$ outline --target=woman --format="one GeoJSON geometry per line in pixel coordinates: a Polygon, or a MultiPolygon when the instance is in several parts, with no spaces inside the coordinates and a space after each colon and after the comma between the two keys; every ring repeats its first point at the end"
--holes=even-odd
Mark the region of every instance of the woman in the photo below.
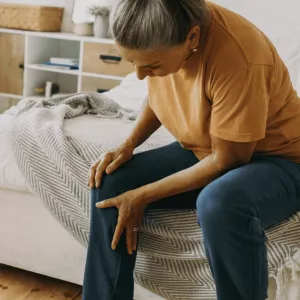
{"type": "Polygon", "coordinates": [[[91,230],[85,274],[83,300],[105,300],[112,299],[133,300],[133,273],[136,255],[138,229],[141,224],[145,208],[197,208],[198,220],[203,232],[206,252],[216,285],[218,300],[262,300],[267,298],[268,276],[264,228],[280,222],[300,209],[300,102],[292,85],[287,68],[266,36],[251,23],[240,16],[222,7],[203,0],[122,0],[113,14],[112,33],[121,55],[134,65],[139,79],[148,77],[149,99],[144,104],[138,121],[132,133],[120,147],[108,153],[92,166],[89,178],[92,194],[91,230]],[[178,142],[165,147],[133,156],[133,151],[162,125],[174,135],[178,142]]]}

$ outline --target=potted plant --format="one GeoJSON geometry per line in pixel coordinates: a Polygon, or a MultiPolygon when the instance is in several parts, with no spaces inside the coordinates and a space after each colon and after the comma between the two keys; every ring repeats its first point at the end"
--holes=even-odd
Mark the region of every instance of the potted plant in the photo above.
{"type": "Polygon", "coordinates": [[[109,23],[110,7],[106,6],[91,6],[93,7],[89,8],[89,13],[94,16],[95,16],[94,29],[94,36],[98,38],[107,38],[108,36],[109,27],[109,23]]]}

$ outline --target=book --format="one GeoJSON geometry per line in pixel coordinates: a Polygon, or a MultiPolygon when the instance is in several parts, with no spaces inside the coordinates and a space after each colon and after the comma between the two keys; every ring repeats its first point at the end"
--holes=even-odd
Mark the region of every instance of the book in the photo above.
{"type": "Polygon", "coordinates": [[[69,70],[78,70],[79,68],[78,64],[76,65],[63,64],[59,64],[48,62],[44,62],[46,63],[41,64],[47,67],[60,69],[69,70]]]}
{"type": "Polygon", "coordinates": [[[79,63],[79,59],[71,58],[62,58],[50,57],[49,62],[53,64],[68,65],[72,65],[70,66],[77,65],[77,67],[79,63]]]}

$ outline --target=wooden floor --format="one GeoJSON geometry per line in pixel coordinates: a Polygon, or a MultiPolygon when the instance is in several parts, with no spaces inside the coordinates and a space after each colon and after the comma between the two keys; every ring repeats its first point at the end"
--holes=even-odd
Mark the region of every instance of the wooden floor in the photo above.
{"type": "Polygon", "coordinates": [[[17,269],[0,264],[0,299],[3,300],[82,300],[81,294],[82,286],[75,285],[58,280],[17,269]]]}

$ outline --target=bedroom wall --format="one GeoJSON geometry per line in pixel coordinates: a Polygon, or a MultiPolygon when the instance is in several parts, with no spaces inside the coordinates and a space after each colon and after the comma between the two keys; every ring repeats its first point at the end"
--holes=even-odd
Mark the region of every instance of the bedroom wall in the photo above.
{"type": "Polygon", "coordinates": [[[222,5],[239,13],[249,19],[253,22],[269,35],[273,36],[278,35],[276,36],[282,35],[288,31],[299,29],[300,31],[300,20],[299,16],[300,6],[300,1],[298,0],[228,0],[211,0],[218,4],[222,5]]]}
{"type": "Polygon", "coordinates": [[[300,8],[300,0],[217,0],[210,0],[239,13],[251,21],[255,24],[270,37],[287,66],[288,66],[294,86],[300,94],[300,20],[299,16],[300,8]]]}

